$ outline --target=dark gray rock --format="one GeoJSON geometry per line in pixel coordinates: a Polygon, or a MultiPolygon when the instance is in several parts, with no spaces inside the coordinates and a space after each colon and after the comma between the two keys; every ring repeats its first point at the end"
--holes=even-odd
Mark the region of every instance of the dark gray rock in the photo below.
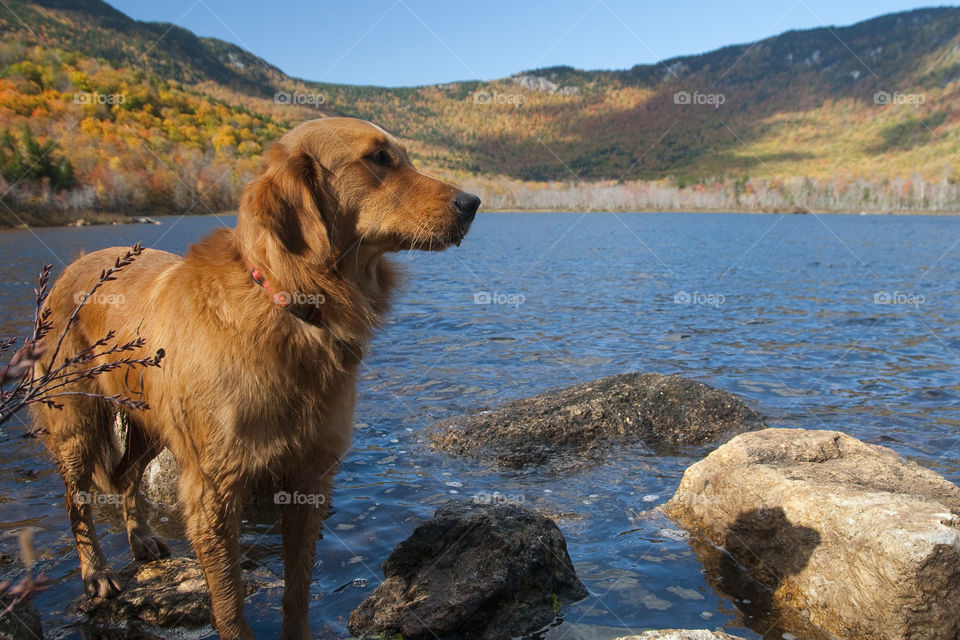
{"type": "Polygon", "coordinates": [[[575,574],[562,533],[552,521],[529,510],[509,505],[481,505],[463,501],[453,501],[440,508],[433,519],[419,526],[408,539],[400,543],[382,566],[386,579],[349,617],[349,630],[356,635],[402,636],[406,640],[445,638],[469,638],[473,640],[501,640],[533,631],[553,621],[561,605],[583,599],[588,593],[575,574]]]}
{"type": "MultiPolygon", "coordinates": [[[[10,610],[0,617],[0,640],[41,640],[43,636],[41,625],[40,614],[30,600],[23,600],[16,603],[10,610]]],[[[0,597],[0,612],[6,611],[16,596],[4,595],[0,597]]]]}
{"type": "Polygon", "coordinates": [[[498,408],[479,412],[432,426],[429,436],[436,447],[454,456],[480,460],[509,468],[540,466],[556,470],[570,470],[602,462],[616,444],[642,442],[656,452],[667,452],[680,446],[706,444],[727,436],[765,427],[763,417],[734,395],[687,378],[651,373],[630,373],[609,377],[505,404],[498,408]]]}

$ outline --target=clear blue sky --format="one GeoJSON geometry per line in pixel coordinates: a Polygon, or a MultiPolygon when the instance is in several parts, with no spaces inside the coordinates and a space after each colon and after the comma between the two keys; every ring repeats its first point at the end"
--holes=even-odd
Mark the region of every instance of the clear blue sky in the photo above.
{"type": "Polygon", "coordinates": [[[139,20],[172,22],[203,36],[213,36],[241,45],[293,76],[325,82],[406,86],[461,80],[502,78],[526,69],[564,64],[586,69],[620,69],[682,55],[700,53],[727,45],[754,41],[792,29],[847,25],[882,14],[931,5],[907,0],[674,0],[667,2],[628,0],[353,0],[278,0],[256,2],[251,0],[108,0],[114,7],[139,20]]]}

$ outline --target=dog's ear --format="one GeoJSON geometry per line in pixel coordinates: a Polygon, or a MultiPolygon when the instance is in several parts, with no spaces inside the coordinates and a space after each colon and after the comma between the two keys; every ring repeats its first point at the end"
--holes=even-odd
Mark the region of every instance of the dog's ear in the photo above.
{"type": "Polygon", "coordinates": [[[265,165],[261,173],[246,186],[241,197],[240,215],[271,232],[290,253],[321,263],[327,260],[331,254],[331,244],[324,213],[321,209],[326,200],[324,168],[306,153],[297,151],[291,152],[279,143],[271,147],[265,155],[265,165]]]}

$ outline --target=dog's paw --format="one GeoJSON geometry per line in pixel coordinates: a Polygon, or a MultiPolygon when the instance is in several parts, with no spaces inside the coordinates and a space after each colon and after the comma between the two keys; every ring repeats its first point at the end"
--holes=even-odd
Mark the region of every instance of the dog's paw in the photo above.
{"type": "Polygon", "coordinates": [[[90,597],[112,598],[116,597],[121,591],[121,585],[118,577],[110,568],[97,570],[84,577],[83,580],[85,591],[90,597]]]}
{"type": "Polygon", "coordinates": [[[136,531],[130,532],[129,539],[130,545],[135,559],[139,561],[151,561],[169,557],[171,553],[170,549],[166,541],[150,531],[140,532],[136,531]]]}

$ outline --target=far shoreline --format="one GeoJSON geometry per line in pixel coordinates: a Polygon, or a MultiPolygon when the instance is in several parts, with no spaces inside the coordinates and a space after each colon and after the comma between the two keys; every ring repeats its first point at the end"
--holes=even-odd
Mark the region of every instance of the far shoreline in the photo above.
{"type": "Polygon", "coordinates": [[[960,211],[870,211],[848,210],[818,211],[797,211],[775,210],[768,211],[746,210],[716,209],[650,209],[641,211],[629,209],[610,209],[585,211],[573,209],[493,209],[485,210],[481,208],[478,214],[489,213],[497,214],[504,213],[610,213],[653,214],[667,213],[686,214],[738,214],[761,215],[838,215],[871,216],[953,216],[960,215],[960,211]]]}
{"type": "MultiPolygon", "coordinates": [[[[481,208],[479,214],[543,214],[552,213],[589,214],[715,214],[815,216],[825,215],[866,216],[925,216],[948,217],[960,215],[960,211],[938,211],[934,210],[914,211],[869,211],[847,210],[813,211],[769,210],[768,211],[719,209],[650,209],[644,210],[622,209],[609,209],[584,211],[576,209],[485,209],[481,208]]],[[[0,220],[0,232],[38,228],[53,228],[124,225],[133,224],[163,224],[163,219],[185,217],[217,217],[238,215],[236,210],[211,213],[194,214],[156,213],[149,215],[133,215],[108,212],[89,212],[87,217],[81,217],[71,222],[60,219],[48,222],[30,217],[29,222],[10,225],[0,220]]]]}

